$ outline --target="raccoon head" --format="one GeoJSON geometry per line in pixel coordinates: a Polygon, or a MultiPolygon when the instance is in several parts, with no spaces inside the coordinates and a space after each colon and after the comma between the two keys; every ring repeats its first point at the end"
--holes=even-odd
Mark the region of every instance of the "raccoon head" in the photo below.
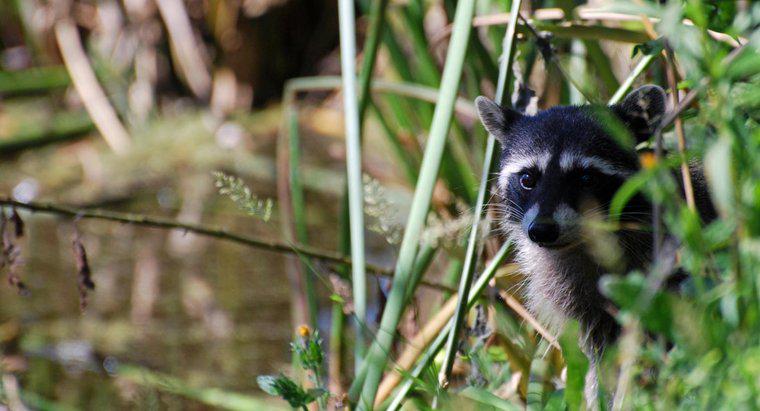
{"type": "Polygon", "coordinates": [[[561,249],[580,242],[582,236],[579,224],[582,218],[590,213],[606,215],[609,203],[620,186],[641,167],[634,146],[649,138],[655,130],[665,110],[665,93],[659,86],[644,86],[630,93],[621,103],[609,107],[585,106],[562,106],[549,109],[530,116],[505,108],[482,96],[475,101],[483,126],[502,144],[498,188],[505,212],[501,223],[510,234],[549,249],[561,249]]]}

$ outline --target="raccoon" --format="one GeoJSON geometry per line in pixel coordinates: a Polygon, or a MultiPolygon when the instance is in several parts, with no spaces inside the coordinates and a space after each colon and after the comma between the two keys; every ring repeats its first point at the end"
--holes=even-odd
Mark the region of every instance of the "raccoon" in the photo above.
{"type": "MultiPolygon", "coordinates": [[[[619,217],[621,228],[610,235],[609,230],[596,233],[585,228],[584,221],[603,221],[609,211],[609,205],[617,190],[641,168],[635,146],[651,137],[665,112],[666,96],[662,87],[648,85],[631,92],[621,103],[610,106],[558,106],[530,116],[505,108],[482,96],[476,100],[478,114],[487,131],[499,141],[501,147],[500,168],[496,190],[500,211],[499,224],[516,245],[516,261],[526,275],[525,300],[529,309],[541,322],[557,332],[568,318],[577,319],[581,328],[581,347],[594,365],[606,346],[618,337],[619,326],[608,310],[611,304],[600,292],[598,283],[601,276],[608,273],[626,273],[634,269],[645,269],[652,261],[653,243],[651,231],[640,228],[652,225],[651,205],[643,195],[633,196],[619,217]]],[[[706,189],[698,172],[694,174],[696,196],[706,218],[712,218],[706,189]]],[[[595,376],[586,389],[594,393],[595,376]]]]}

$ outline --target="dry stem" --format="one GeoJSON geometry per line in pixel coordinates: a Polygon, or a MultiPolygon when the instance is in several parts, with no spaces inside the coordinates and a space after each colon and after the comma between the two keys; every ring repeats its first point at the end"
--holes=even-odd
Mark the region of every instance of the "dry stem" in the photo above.
{"type": "Polygon", "coordinates": [[[55,27],[55,35],[65,65],[68,71],[74,86],[81,98],[86,110],[111,149],[118,154],[124,154],[130,146],[130,137],[124,126],[123,126],[101,87],[87,57],[76,27],[72,20],[66,18],[58,22],[55,27]]]}

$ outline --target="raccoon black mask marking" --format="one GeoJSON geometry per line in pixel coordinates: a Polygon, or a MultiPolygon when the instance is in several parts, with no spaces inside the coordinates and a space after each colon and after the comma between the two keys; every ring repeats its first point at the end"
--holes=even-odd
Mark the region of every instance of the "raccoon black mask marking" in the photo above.
{"type": "MultiPolygon", "coordinates": [[[[557,331],[567,317],[577,319],[581,325],[584,350],[592,359],[618,335],[619,327],[606,309],[609,302],[599,293],[598,282],[601,275],[612,272],[624,273],[632,269],[645,267],[651,261],[652,245],[650,232],[635,229],[589,231],[587,221],[605,221],[610,201],[622,184],[640,168],[635,145],[651,137],[665,110],[665,92],[658,86],[644,86],[632,92],[619,104],[608,107],[583,106],[555,107],[529,117],[499,106],[483,96],[476,100],[479,115],[485,127],[501,144],[501,158],[498,187],[501,226],[516,244],[516,258],[526,275],[525,296],[528,307],[545,324],[557,331]]],[[[643,196],[635,196],[619,217],[622,225],[651,226],[650,205],[643,196]]]]}

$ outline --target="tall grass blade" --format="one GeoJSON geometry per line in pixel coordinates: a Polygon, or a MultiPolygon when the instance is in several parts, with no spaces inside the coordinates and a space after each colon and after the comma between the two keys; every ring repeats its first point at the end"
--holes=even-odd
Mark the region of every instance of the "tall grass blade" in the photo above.
{"type": "Polygon", "coordinates": [[[350,242],[352,261],[352,279],[355,319],[356,323],[355,328],[355,366],[358,371],[365,351],[362,330],[362,326],[366,318],[366,282],[364,244],[363,195],[361,164],[361,148],[359,114],[356,90],[356,77],[355,58],[356,54],[354,4],[352,0],[339,0],[340,41],[344,104],[344,123],[346,136],[349,219],[351,244],[350,242]]]}
{"type": "Polygon", "coordinates": [[[455,18],[453,35],[447,55],[439,97],[434,114],[419,177],[414,196],[395,271],[395,277],[377,335],[366,358],[370,363],[357,409],[372,409],[379,382],[387,362],[399,320],[405,308],[407,289],[410,284],[412,271],[421,235],[428,212],[434,187],[439,169],[448,131],[452,121],[454,106],[458,89],[471,28],[471,22],[474,12],[474,0],[463,0],[458,3],[455,18]]]}
{"type": "MultiPolygon", "coordinates": [[[[475,207],[476,212],[474,213],[459,287],[459,299],[455,313],[453,326],[448,334],[446,354],[443,367],[439,376],[439,383],[442,388],[447,388],[457,350],[457,338],[466,314],[466,301],[464,296],[468,295],[477,261],[477,244],[479,236],[478,230],[482,216],[486,209],[485,205],[486,195],[489,191],[489,177],[496,162],[495,138],[490,134],[487,142],[481,179],[475,207]]],[[[522,0],[513,0],[511,8],[511,15],[510,22],[503,41],[503,50],[499,70],[499,77],[497,82],[496,103],[503,104],[504,96],[510,82],[516,39],[517,16],[522,0]]]]}

